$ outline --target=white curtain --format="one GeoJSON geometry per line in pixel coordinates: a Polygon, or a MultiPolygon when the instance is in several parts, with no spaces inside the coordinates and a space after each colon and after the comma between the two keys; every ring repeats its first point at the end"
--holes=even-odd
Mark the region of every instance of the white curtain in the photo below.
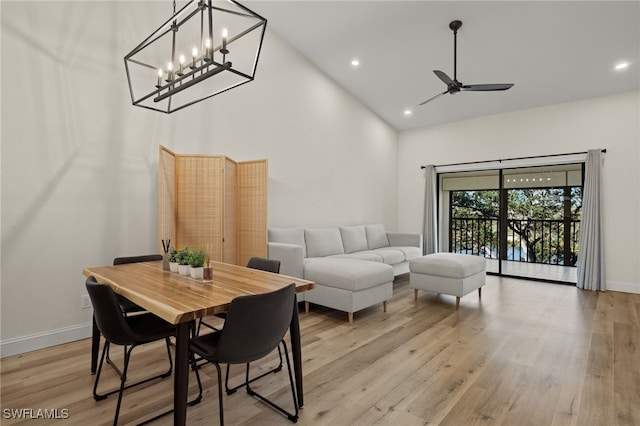
{"type": "Polygon", "coordinates": [[[425,186],[424,209],[423,236],[423,254],[438,253],[437,213],[436,180],[437,179],[434,165],[427,165],[425,168],[425,186]]]}
{"type": "Polygon", "coordinates": [[[577,288],[598,291],[606,291],[604,252],[604,242],[601,209],[600,183],[601,169],[601,150],[588,150],[585,166],[585,175],[582,212],[580,227],[579,249],[577,267],[577,288]]]}

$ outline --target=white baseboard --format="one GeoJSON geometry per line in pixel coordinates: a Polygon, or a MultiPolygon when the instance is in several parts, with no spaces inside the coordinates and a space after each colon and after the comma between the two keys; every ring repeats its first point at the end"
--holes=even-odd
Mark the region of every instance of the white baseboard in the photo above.
{"type": "Polygon", "coordinates": [[[640,284],[628,283],[624,282],[608,281],[606,291],[614,291],[623,292],[627,293],[640,294],[640,284]]]}
{"type": "Polygon", "coordinates": [[[92,323],[82,324],[44,332],[0,341],[0,358],[3,358],[54,346],[79,340],[91,337],[92,331],[92,323]]]}

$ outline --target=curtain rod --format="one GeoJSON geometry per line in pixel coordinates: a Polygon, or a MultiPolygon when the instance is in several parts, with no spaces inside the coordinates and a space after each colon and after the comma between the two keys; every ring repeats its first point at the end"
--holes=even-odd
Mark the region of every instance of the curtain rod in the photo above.
{"type": "MultiPolygon", "coordinates": [[[[536,158],[544,158],[569,155],[586,154],[589,152],[585,151],[583,152],[579,152],[559,154],[551,154],[547,155],[533,156],[513,158],[493,160],[474,161],[470,162],[454,163],[448,164],[434,165],[434,167],[457,166],[462,165],[466,165],[477,164],[496,161],[499,162],[516,160],[520,160],[536,158]]],[[[601,150],[602,154],[607,152],[606,148],[601,150]]],[[[427,166],[421,166],[420,169],[425,169],[427,166]]]]}

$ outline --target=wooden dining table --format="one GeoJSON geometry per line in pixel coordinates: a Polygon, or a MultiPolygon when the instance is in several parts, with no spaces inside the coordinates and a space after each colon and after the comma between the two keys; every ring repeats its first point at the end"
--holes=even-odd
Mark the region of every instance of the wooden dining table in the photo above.
{"type": "MultiPolygon", "coordinates": [[[[83,275],[87,277],[92,276],[100,283],[107,284],[117,293],[176,326],[174,389],[174,425],[185,425],[186,419],[189,365],[189,352],[190,324],[199,318],[228,311],[231,300],[239,296],[265,293],[279,289],[292,283],[296,284],[296,292],[303,292],[315,288],[315,283],[307,280],[219,262],[212,262],[213,270],[213,280],[209,282],[180,275],[163,269],[161,261],[108,266],[92,267],[83,269],[83,275]]],[[[290,333],[297,398],[300,408],[304,405],[300,332],[297,302],[293,310],[290,333]]]]}

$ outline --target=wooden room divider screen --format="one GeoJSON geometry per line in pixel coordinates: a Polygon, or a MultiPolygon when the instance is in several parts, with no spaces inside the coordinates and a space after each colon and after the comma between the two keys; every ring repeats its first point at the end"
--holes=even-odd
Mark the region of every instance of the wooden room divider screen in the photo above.
{"type": "Polygon", "coordinates": [[[176,154],[160,145],[159,166],[159,240],[171,238],[171,246],[178,248],[188,247],[206,250],[212,260],[245,266],[251,256],[267,257],[267,197],[268,165],[267,160],[237,162],[225,156],[176,154]]]}

